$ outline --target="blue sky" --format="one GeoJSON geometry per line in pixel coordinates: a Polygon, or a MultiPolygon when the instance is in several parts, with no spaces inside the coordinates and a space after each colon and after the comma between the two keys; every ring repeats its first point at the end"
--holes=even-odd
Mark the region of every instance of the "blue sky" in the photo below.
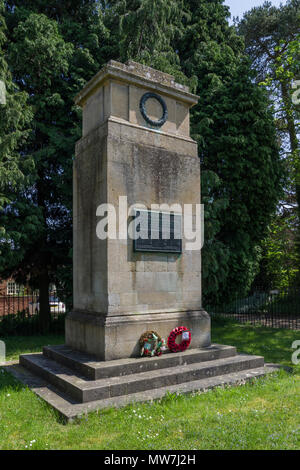
{"type": "MultiPolygon", "coordinates": [[[[256,6],[261,6],[264,2],[264,0],[225,0],[225,4],[229,6],[231,11],[232,17],[237,16],[242,17],[244,12],[245,12],[256,6]]],[[[273,5],[278,7],[281,3],[285,4],[287,0],[270,0],[273,5]]]]}

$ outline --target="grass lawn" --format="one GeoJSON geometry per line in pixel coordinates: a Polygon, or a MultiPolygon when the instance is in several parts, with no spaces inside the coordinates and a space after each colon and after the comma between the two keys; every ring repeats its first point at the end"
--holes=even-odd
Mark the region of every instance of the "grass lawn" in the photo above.
{"type": "MultiPolygon", "coordinates": [[[[59,449],[154,450],[235,449],[299,449],[300,439],[300,369],[298,365],[292,374],[282,371],[264,379],[260,379],[246,385],[232,388],[220,388],[204,393],[185,396],[172,395],[154,403],[132,405],[119,410],[112,409],[93,413],[75,423],[64,425],[60,422],[55,412],[29,390],[25,388],[5,372],[0,370],[0,449],[59,449]]],[[[300,332],[239,325],[218,320],[213,324],[213,341],[222,344],[236,345],[239,351],[264,355],[267,362],[276,362],[291,366],[292,342],[300,338],[300,332]]],[[[47,337],[13,338],[6,339],[8,359],[16,359],[21,352],[39,351],[43,345],[63,343],[63,337],[47,337]]]]}
{"type": "Polygon", "coordinates": [[[20,354],[23,354],[35,352],[41,352],[43,347],[47,345],[64,344],[64,336],[54,335],[47,336],[14,336],[5,338],[1,338],[6,344],[6,361],[18,360],[20,354]]]}

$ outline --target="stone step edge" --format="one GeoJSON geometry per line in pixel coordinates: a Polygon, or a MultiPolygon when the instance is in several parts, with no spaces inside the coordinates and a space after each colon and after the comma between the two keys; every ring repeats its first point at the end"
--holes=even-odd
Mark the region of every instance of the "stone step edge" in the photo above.
{"type": "Polygon", "coordinates": [[[261,378],[268,374],[276,373],[280,369],[280,365],[267,364],[263,367],[238,372],[192,382],[185,383],[178,385],[168,386],[144,392],[139,392],[129,395],[100,400],[82,404],[73,402],[56,388],[40,377],[34,374],[26,368],[15,363],[5,367],[15,378],[28,387],[39,397],[45,401],[56,410],[65,423],[71,422],[75,419],[79,418],[90,412],[94,412],[108,408],[120,408],[128,405],[154,401],[163,398],[168,393],[188,394],[193,392],[199,393],[219,387],[224,387],[236,385],[243,385],[253,379],[261,378]]]}
{"type": "Polygon", "coordinates": [[[174,354],[170,353],[154,358],[136,358],[124,359],[106,362],[90,361],[88,355],[73,351],[63,345],[57,346],[44,346],[43,353],[46,357],[55,361],[83,375],[88,379],[95,380],[109,378],[116,376],[126,375],[178,366],[188,363],[204,362],[229,357],[233,357],[237,355],[236,347],[223,345],[214,344],[209,347],[204,349],[193,349],[180,353],[174,354]]]}
{"type": "Polygon", "coordinates": [[[209,369],[224,365],[245,363],[251,361],[260,361],[262,367],[264,363],[264,357],[246,354],[240,354],[233,357],[220,358],[213,361],[185,364],[178,366],[166,368],[162,370],[157,370],[147,371],[136,374],[124,375],[116,377],[95,380],[95,381],[87,379],[65,366],[58,363],[54,360],[48,358],[39,353],[32,353],[30,354],[24,354],[20,356],[20,363],[25,366],[32,366],[60,377],[64,380],[83,390],[89,390],[95,388],[105,387],[108,385],[116,385],[148,379],[161,378],[163,373],[166,376],[175,374],[177,375],[184,372],[189,371],[189,372],[209,369]]]}
{"type": "Polygon", "coordinates": [[[57,370],[57,363],[49,359],[45,358],[40,354],[33,354],[20,356],[20,363],[31,370],[36,374],[40,375],[62,391],[74,399],[82,403],[87,402],[111,398],[115,396],[127,395],[149,389],[160,388],[169,384],[170,386],[186,382],[203,379],[202,375],[216,376],[243,370],[261,367],[264,363],[264,359],[259,356],[240,355],[233,358],[220,359],[215,361],[209,361],[205,363],[193,364],[176,368],[164,369],[164,376],[160,372],[162,371],[154,371],[133,375],[112,378],[111,380],[103,379],[96,381],[87,381],[71,375],[71,371],[61,365],[57,370]]]}

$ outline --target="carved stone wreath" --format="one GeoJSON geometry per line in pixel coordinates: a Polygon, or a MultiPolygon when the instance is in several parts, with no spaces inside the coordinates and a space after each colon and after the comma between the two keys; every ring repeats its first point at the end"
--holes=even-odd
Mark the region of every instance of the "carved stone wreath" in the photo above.
{"type": "Polygon", "coordinates": [[[146,122],[152,126],[157,127],[162,127],[164,125],[168,118],[168,113],[167,106],[163,98],[160,96],[154,93],[148,92],[143,95],[140,101],[140,110],[142,115],[146,122]],[[161,119],[157,120],[154,120],[150,118],[147,114],[146,107],[146,103],[149,98],[153,98],[155,99],[159,102],[162,107],[163,113],[161,119]]]}

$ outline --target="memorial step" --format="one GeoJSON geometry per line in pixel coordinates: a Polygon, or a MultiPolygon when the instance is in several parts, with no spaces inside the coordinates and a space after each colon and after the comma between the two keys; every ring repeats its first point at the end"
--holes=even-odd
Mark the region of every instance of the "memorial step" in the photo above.
{"type": "Polygon", "coordinates": [[[163,398],[168,393],[175,394],[198,393],[222,386],[227,386],[242,385],[250,380],[260,378],[268,374],[278,371],[278,366],[266,365],[262,367],[204,379],[168,386],[127,395],[100,400],[82,404],[77,402],[64,394],[46,380],[33,373],[28,369],[23,367],[18,364],[7,366],[8,371],[12,373],[14,377],[25,385],[31,388],[33,392],[55,409],[66,422],[70,422],[77,418],[94,411],[115,407],[122,407],[132,403],[137,404],[143,402],[147,402],[163,398]]]}
{"type": "Polygon", "coordinates": [[[123,359],[105,362],[106,361],[97,361],[93,356],[73,350],[64,345],[54,346],[45,346],[43,349],[43,355],[75,371],[89,379],[96,380],[106,378],[116,377],[172,367],[215,360],[230,357],[236,356],[236,347],[214,344],[204,349],[190,349],[184,352],[175,354],[171,353],[167,353],[159,357],[147,358],[135,358],[123,359]]]}
{"type": "Polygon", "coordinates": [[[41,354],[29,354],[20,356],[20,364],[26,367],[35,374],[39,375],[63,392],[80,403],[85,403],[98,400],[102,400],[136,393],[185,383],[238,372],[263,367],[264,363],[264,358],[259,356],[239,355],[232,357],[197,363],[187,364],[156,370],[147,371],[129,375],[95,380],[89,380],[75,372],[71,369],[41,354]]]}

